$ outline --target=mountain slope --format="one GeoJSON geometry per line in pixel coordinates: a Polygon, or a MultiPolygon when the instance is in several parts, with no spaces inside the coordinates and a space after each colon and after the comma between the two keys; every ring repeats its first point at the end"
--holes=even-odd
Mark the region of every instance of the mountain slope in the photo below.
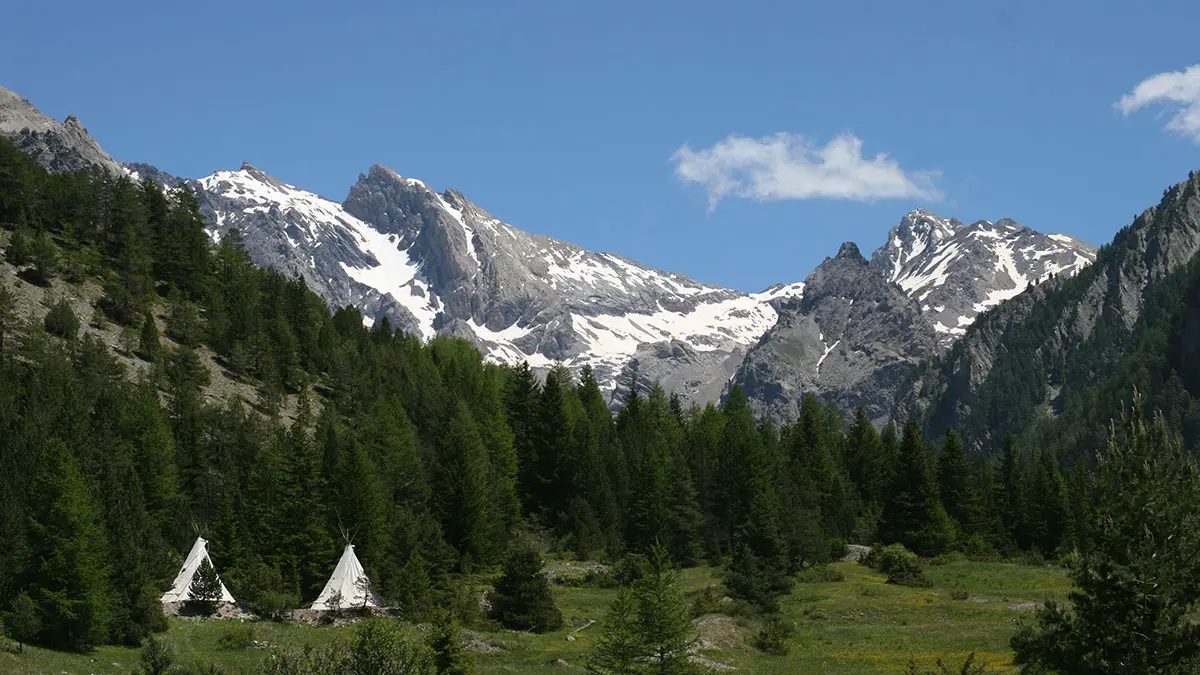
{"type": "Polygon", "coordinates": [[[709,382],[725,382],[746,348],[777,320],[773,300],[802,292],[799,285],[783,286],[752,295],[698,283],[684,276],[651,269],[613,254],[596,253],[544,236],[527,233],[508,225],[451,190],[439,194],[420,182],[378,165],[362,176],[341,205],[286,184],[247,164],[238,171],[220,171],[193,183],[215,240],[234,227],[243,233],[246,249],[256,263],[303,276],[312,288],[334,305],[353,304],[374,321],[386,317],[393,325],[426,338],[442,332],[470,339],[490,358],[511,364],[524,360],[542,370],[559,361],[572,368],[590,365],[611,391],[619,372],[634,355],[664,352],[653,368],[659,378],[693,384],[697,397],[709,382]]]}
{"type": "Polygon", "coordinates": [[[1095,247],[1066,235],[1040,233],[1006,219],[965,224],[955,219],[944,219],[926,210],[917,210],[905,215],[900,224],[889,232],[888,243],[876,250],[871,259],[871,266],[917,300],[939,334],[939,343],[945,348],[961,336],[980,313],[1020,294],[1029,286],[1053,276],[1072,276],[1095,259],[1095,247]]]}
{"type": "Polygon", "coordinates": [[[918,303],[872,269],[855,244],[844,243],[835,258],[825,260],[806,280],[804,298],[781,304],[779,321],[748,354],[733,380],[745,391],[756,413],[779,420],[796,419],[804,394],[836,402],[841,409],[851,411],[860,406],[875,423],[882,424],[888,420],[896,394],[922,359],[936,353],[935,330],[921,313],[918,303]]]}
{"type": "MultiPolygon", "coordinates": [[[[1163,286],[1200,252],[1200,175],[1192,174],[1188,180],[1167,190],[1160,204],[1145,211],[1099,252],[1095,262],[1070,279],[1057,278],[982,315],[939,362],[928,364],[898,400],[896,415],[922,418],[931,433],[950,425],[962,431],[974,448],[995,451],[1006,433],[1020,433],[1036,423],[1041,410],[1054,415],[1069,407],[1089,405],[1078,396],[1089,385],[1111,376],[1135,341],[1148,299],[1160,296],[1163,286]]],[[[1166,312],[1157,300],[1147,306],[1166,312]]]]}
{"type": "Polygon", "coordinates": [[[55,172],[71,172],[83,170],[96,166],[116,175],[122,173],[121,167],[104,152],[74,115],[69,115],[61,124],[43,114],[27,100],[0,85],[0,135],[9,138],[46,169],[55,172]]]}

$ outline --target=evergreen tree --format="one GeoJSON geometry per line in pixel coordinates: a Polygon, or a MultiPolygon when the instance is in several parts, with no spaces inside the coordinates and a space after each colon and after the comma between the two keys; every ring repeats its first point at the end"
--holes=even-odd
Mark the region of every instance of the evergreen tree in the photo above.
{"type": "Polygon", "coordinates": [[[601,675],[627,675],[640,672],[646,659],[645,648],[637,629],[638,606],[632,591],[627,587],[620,587],[614,601],[610,604],[603,622],[603,632],[589,656],[585,667],[589,672],[601,675]]]}
{"type": "Polygon", "coordinates": [[[43,326],[48,333],[64,339],[74,339],[80,328],[80,321],[65,298],[61,298],[53,304],[44,319],[43,326]]]}
{"type": "Polygon", "coordinates": [[[1056,551],[1067,535],[1069,524],[1069,512],[1067,488],[1064,480],[1051,453],[1043,452],[1034,468],[1027,503],[1027,512],[1024,518],[1027,530],[1025,534],[1033,546],[1045,554],[1050,555],[1056,551]]]}
{"type": "Polygon", "coordinates": [[[193,576],[189,589],[190,598],[189,603],[195,610],[204,615],[210,615],[215,612],[217,603],[221,598],[221,583],[219,577],[210,561],[206,557],[201,563],[193,576]]]}
{"type": "Polygon", "coordinates": [[[152,314],[148,312],[143,315],[138,350],[138,355],[145,360],[151,362],[155,362],[158,360],[161,350],[159,334],[155,320],[152,314]]]}
{"type": "Polygon", "coordinates": [[[1090,516],[1091,537],[1067,567],[1074,586],[1065,605],[1050,601],[1037,614],[1037,626],[1024,628],[1012,640],[1016,661],[1027,673],[1121,673],[1158,674],[1195,672],[1200,663],[1200,628],[1192,618],[1200,588],[1200,560],[1195,553],[1200,544],[1197,506],[1200,502],[1200,478],[1194,465],[1183,456],[1178,439],[1168,431],[1160,414],[1147,426],[1143,420],[1140,397],[1135,395],[1133,408],[1110,438],[1106,454],[1101,459],[1096,489],[1097,506],[1090,516]]]}
{"type": "Polygon", "coordinates": [[[90,498],[76,460],[60,442],[51,442],[44,460],[44,466],[33,488],[34,501],[30,534],[32,560],[36,561],[35,577],[28,591],[40,610],[41,631],[37,642],[48,646],[79,650],[103,643],[108,633],[110,592],[109,571],[104,561],[105,539],[96,508],[90,498]]]}
{"type": "Polygon", "coordinates": [[[18,643],[18,653],[22,653],[24,644],[34,642],[41,631],[41,624],[38,606],[27,593],[20,593],[12,602],[10,610],[2,615],[3,619],[3,627],[7,635],[18,643]]]}
{"type": "Polygon", "coordinates": [[[472,675],[477,672],[472,656],[464,650],[462,644],[462,633],[458,624],[449,613],[442,613],[434,626],[429,641],[430,647],[434,654],[434,662],[437,675],[472,675]]]}
{"type": "Polygon", "coordinates": [[[1014,440],[1010,433],[1004,438],[1003,450],[997,470],[998,474],[996,485],[998,491],[997,506],[1007,542],[1015,542],[1017,533],[1020,528],[1025,510],[1020,467],[1014,440]]]}
{"type": "Polygon", "coordinates": [[[938,460],[938,480],[941,502],[947,513],[958,525],[961,529],[965,529],[973,519],[971,509],[975,499],[972,493],[972,485],[970,471],[962,441],[952,429],[947,429],[942,441],[941,450],[938,460]]]}
{"type": "Polygon", "coordinates": [[[691,673],[695,671],[690,661],[691,652],[698,639],[693,625],[689,606],[683,594],[665,548],[655,546],[649,557],[649,565],[644,577],[633,584],[633,594],[636,605],[636,631],[646,656],[648,672],[663,675],[691,673]]]}
{"type": "Polygon", "coordinates": [[[435,469],[435,494],[439,497],[442,525],[447,541],[454,546],[467,564],[486,562],[492,558],[497,546],[495,523],[490,506],[488,478],[489,470],[487,452],[479,435],[477,426],[466,405],[459,400],[441,445],[443,449],[435,469]]]}
{"type": "Polygon", "coordinates": [[[885,543],[899,543],[921,555],[935,555],[946,550],[953,544],[954,536],[953,525],[940,501],[938,485],[932,468],[932,458],[916,423],[910,420],[904,430],[891,494],[884,507],[880,538],[885,543]]]}
{"type": "Polygon", "coordinates": [[[562,614],[555,605],[548,580],[542,572],[543,565],[540,554],[531,542],[519,540],[512,545],[502,574],[495,584],[494,589],[489,595],[492,617],[508,628],[541,633],[558,630],[563,625],[562,614]]]}
{"type": "Polygon", "coordinates": [[[13,331],[17,324],[16,304],[16,300],[15,296],[9,288],[4,284],[0,284],[0,360],[4,357],[7,336],[13,331]]]}

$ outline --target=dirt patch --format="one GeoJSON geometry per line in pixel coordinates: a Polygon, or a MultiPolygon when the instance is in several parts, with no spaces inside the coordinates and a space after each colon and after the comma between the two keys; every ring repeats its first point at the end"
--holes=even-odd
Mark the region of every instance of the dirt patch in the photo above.
{"type": "Polygon", "coordinates": [[[699,650],[731,651],[744,645],[747,629],[739,624],[734,618],[724,615],[707,615],[694,620],[693,624],[696,628],[699,635],[697,646],[699,650]]]}
{"type": "Polygon", "coordinates": [[[853,544],[847,544],[847,554],[841,558],[841,562],[860,562],[868,555],[871,550],[869,546],[853,544]]]}

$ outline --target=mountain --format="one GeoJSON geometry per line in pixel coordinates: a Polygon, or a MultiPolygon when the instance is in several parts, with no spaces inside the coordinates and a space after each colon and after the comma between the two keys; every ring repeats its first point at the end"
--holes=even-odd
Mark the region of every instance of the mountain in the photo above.
{"type": "Polygon", "coordinates": [[[1067,235],[1042,234],[1006,218],[994,222],[983,220],[967,225],[955,219],[944,219],[926,210],[914,210],[903,217],[900,224],[889,232],[888,243],[876,250],[871,259],[872,267],[917,300],[939,334],[939,345],[946,348],[962,335],[980,313],[1020,294],[1029,286],[1054,276],[1071,276],[1095,260],[1095,247],[1067,235]]]}
{"type": "Polygon", "coordinates": [[[195,191],[215,242],[236,227],[253,262],[300,277],[332,306],[355,305],[370,323],[382,320],[424,338],[443,333],[467,338],[490,359],[506,363],[527,362],[542,373],[559,362],[575,371],[589,365],[611,397],[619,401],[626,387],[660,384],[692,403],[719,400],[731,380],[749,388],[755,409],[777,415],[789,415],[804,392],[868,407],[874,420],[885,419],[886,399],[920,359],[950,347],[981,313],[1051,277],[1072,275],[1095,258],[1093,247],[1065,235],[1044,235],[1008,220],[967,224],[922,210],[907,214],[867,263],[856,247],[844,249],[803,283],[778,284],[755,294],[703,284],[683,275],[656,270],[611,253],[596,253],[506,224],[453,189],[440,192],[380,165],[369,168],[341,203],[285,183],[249,164],[194,180],[175,177],[144,163],[117,164],[72,116],[60,125],[8,90],[0,88],[0,130],[51,171],[72,171],[93,166],[170,188],[185,184],[195,191]],[[926,326],[935,332],[933,348],[929,348],[926,326]],[[851,309],[848,298],[862,298],[862,305],[851,309]]]}
{"type": "Polygon", "coordinates": [[[61,123],[43,114],[26,99],[0,85],[0,135],[12,140],[42,166],[53,172],[67,172],[83,170],[96,166],[115,174],[123,173],[120,165],[105,153],[74,114],[70,115],[61,123]]]}
{"type": "Polygon", "coordinates": [[[588,364],[611,392],[619,373],[634,356],[688,400],[713,400],[734,369],[747,348],[777,321],[773,301],[803,292],[802,285],[781,285],[755,295],[702,284],[682,275],[654,270],[614,254],[592,252],[548,237],[524,232],[491,215],[456,191],[435,192],[419,180],[402,176],[383,166],[373,166],[352,188],[342,205],[284,183],[248,164],[237,171],[220,171],[192,183],[215,240],[236,227],[242,234],[246,249],[256,263],[303,276],[311,288],[335,306],[354,304],[373,322],[386,317],[392,325],[426,338],[442,332],[470,339],[488,358],[507,363],[526,361],[542,371],[560,362],[574,370],[588,364]]]}
{"type": "MultiPolygon", "coordinates": [[[[1081,420],[1098,416],[1102,422],[1120,409],[1114,402],[1127,400],[1135,383],[1155,398],[1174,391],[1177,399],[1188,400],[1179,381],[1194,380],[1195,365],[1186,355],[1194,351],[1194,313],[1185,310],[1199,296],[1187,279],[1200,248],[1200,174],[1193,173],[1188,180],[1166,190],[1160,203],[1139,215],[1097,254],[1096,261],[1071,278],[1058,277],[981,315],[941,359],[924,365],[899,397],[895,416],[921,419],[931,434],[952,425],[979,451],[996,452],[1006,434],[1034,434],[1041,427],[1062,426],[1064,420],[1081,420]],[[1099,396],[1100,386],[1107,381],[1110,395],[1099,396]],[[1170,364],[1183,373],[1172,382],[1170,364]],[[1147,362],[1129,361],[1135,353],[1147,362]]],[[[1069,451],[1077,454],[1093,451],[1101,440],[1091,436],[1069,451]]],[[[1174,409],[1177,403],[1159,401],[1174,409]]]]}
{"type": "Polygon", "coordinates": [[[922,312],[918,302],[873,269],[854,243],[846,242],[834,258],[827,259],[806,278],[804,297],[780,303],[780,319],[747,355],[734,379],[747,395],[756,413],[780,420],[797,418],[802,397],[808,394],[836,402],[842,410],[852,411],[861,406],[872,420],[880,425],[888,420],[896,393],[920,361],[937,352],[937,333],[922,312]]]}
{"type": "Polygon", "coordinates": [[[1031,286],[1052,278],[1072,276],[1095,260],[1095,247],[1065,235],[1045,235],[1007,219],[966,224],[922,210],[913,210],[889,234],[887,243],[874,251],[868,264],[854,244],[845,243],[836,258],[828,259],[807,279],[802,301],[781,305],[779,322],[750,351],[733,380],[744,389],[755,411],[781,421],[794,417],[805,394],[836,402],[849,412],[860,406],[877,425],[893,418],[895,400],[925,360],[952,346],[981,313],[1023,293],[1031,286]]]}

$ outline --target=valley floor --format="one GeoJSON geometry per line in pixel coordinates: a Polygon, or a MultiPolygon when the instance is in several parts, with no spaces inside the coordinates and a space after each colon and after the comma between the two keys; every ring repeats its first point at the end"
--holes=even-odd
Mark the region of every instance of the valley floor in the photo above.
{"type": "MultiPolygon", "coordinates": [[[[1062,569],[1004,563],[975,563],[962,561],[929,567],[927,575],[933,583],[932,588],[912,588],[888,585],[880,574],[855,563],[838,563],[833,566],[844,574],[844,581],[799,584],[783,604],[784,614],[796,627],[788,657],[766,656],[752,647],[754,629],[746,621],[715,614],[698,619],[707,659],[736,668],[724,672],[815,674],[903,673],[909,657],[931,667],[938,657],[948,657],[947,664],[958,665],[972,651],[996,673],[1016,672],[1007,643],[1021,621],[1031,621],[1036,603],[1065,596],[1069,584],[1062,569]]],[[[599,622],[616,591],[607,589],[555,587],[556,599],[565,619],[565,629],[542,636],[504,631],[472,634],[499,650],[476,654],[481,673],[580,673],[588,650],[601,631],[599,622]]],[[[138,668],[138,650],[107,646],[85,656],[28,648],[20,655],[0,652],[0,673],[130,673],[138,668]]],[[[254,647],[236,650],[220,649],[219,639],[236,621],[172,620],[166,639],[176,647],[181,663],[199,659],[221,665],[230,672],[250,672],[266,652],[254,647]]],[[[348,629],[291,623],[254,622],[254,640],[274,645],[318,645],[336,638],[348,629]]],[[[715,569],[704,567],[684,571],[680,578],[689,592],[720,583],[715,569]]]]}

